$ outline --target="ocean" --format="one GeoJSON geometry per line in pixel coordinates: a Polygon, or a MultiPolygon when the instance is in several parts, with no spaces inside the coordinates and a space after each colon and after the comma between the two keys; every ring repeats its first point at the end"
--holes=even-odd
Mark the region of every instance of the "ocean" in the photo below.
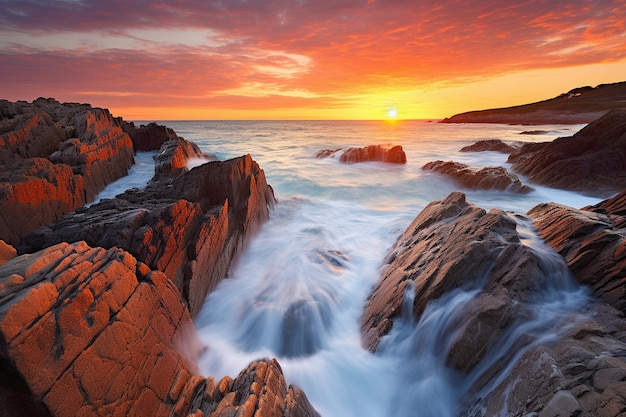
{"type": "MultiPolygon", "coordinates": [[[[413,323],[410,314],[400,317],[375,354],[362,349],[360,342],[360,318],[365,301],[378,278],[385,255],[406,227],[429,202],[443,198],[453,191],[464,191],[468,201],[486,209],[495,208],[522,214],[541,202],[558,202],[578,208],[597,203],[600,199],[530,184],[535,190],[525,195],[499,191],[462,190],[452,179],[420,169],[425,163],[436,160],[455,160],[476,167],[507,166],[507,155],[495,152],[463,153],[458,150],[481,139],[500,139],[504,141],[547,141],[574,134],[585,125],[522,126],[487,124],[445,124],[423,121],[155,121],[173,128],[179,135],[198,144],[202,150],[224,160],[249,153],[262,167],[278,201],[269,218],[241,255],[229,275],[208,297],[195,323],[206,349],[199,365],[202,374],[216,377],[235,376],[252,361],[264,357],[278,358],[288,382],[301,387],[321,416],[454,416],[458,411],[464,394],[479,374],[461,375],[445,367],[444,342],[448,321],[475,294],[457,291],[431,303],[419,323],[413,323]],[[318,150],[376,145],[390,146],[401,145],[407,154],[407,165],[378,163],[342,164],[336,158],[316,159],[318,150]],[[540,130],[540,134],[520,134],[528,130],[540,130]]],[[[543,313],[513,329],[508,342],[532,330],[539,340],[549,340],[558,330],[552,325],[558,317],[577,311],[585,302],[585,290],[574,284],[560,258],[543,245],[528,224],[519,223],[527,244],[543,254],[569,284],[555,289],[555,293],[535,307],[543,313]]],[[[153,175],[152,153],[139,153],[132,174],[108,187],[100,197],[110,197],[131,187],[140,186],[153,175]]],[[[505,340],[496,351],[512,348],[505,340]]],[[[489,366],[488,357],[476,372],[489,366]]]]}

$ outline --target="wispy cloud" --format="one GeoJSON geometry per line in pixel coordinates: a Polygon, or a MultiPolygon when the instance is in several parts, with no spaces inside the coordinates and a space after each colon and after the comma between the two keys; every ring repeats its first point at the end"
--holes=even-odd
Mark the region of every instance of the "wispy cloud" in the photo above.
{"type": "Polygon", "coordinates": [[[279,105],[322,103],[385,89],[394,90],[433,83],[458,82],[476,77],[519,71],[626,60],[626,1],[548,0],[463,2],[455,0],[310,0],[135,1],[131,2],[91,0],[2,0],[0,11],[0,90],[8,99],[31,98],[42,94],[73,99],[91,94],[109,101],[148,106],[157,98],[177,104],[186,103],[229,106],[238,100],[240,106],[255,106],[266,97],[266,105],[279,105]]]}

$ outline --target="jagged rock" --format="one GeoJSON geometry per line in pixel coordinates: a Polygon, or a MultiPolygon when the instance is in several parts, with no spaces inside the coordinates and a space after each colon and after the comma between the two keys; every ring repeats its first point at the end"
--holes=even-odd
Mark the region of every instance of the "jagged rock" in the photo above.
{"type": "Polygon", "coordinates": [[[264,173],[249,155],[227,161],[208,163],[172,178],[152,182],[143,190],[132,189],[111,200],[105,200],[100,203],[67,215],[56,223],[42,228],[25,237],[18,250],[22,253],[35,251],[60,242],[84,240],[92,246],[119,247],[128,251],[151,268],[161,270],[174,282],[187,302],[193,317],[198,313],[206,296],[226,274],[234,258],[248,237],[254,233],[269,216],[269,209],[274,203],[273,191],[266,181],[264,173]]]}
{"type": "Polygon", "coordinates": [[[226,376],[219,384],[196,375],[195,361],[200,352],[200,343],[189,314],[181,300],[177,288],[159,271],[152,271],[125,251],[118,249],[91,248],[83,242],[71,244],[63,243],[34,254],[18,256],[0,267],[0,338],[3,348],[0,352],[0,402],[6,415],[80,416],[181,416],[192,415],[231,416],[236,412],[272,416],[312,417],[317,415],[301,390],[287,386],[278,362],[266,360],[253,363],[234,380],[226,376]]]}
{"type": "Polygon", "coordinates": [[[86,193],[82,175],[75,175],[67,164],[54,164],[47,159],[39,158],[30,158],[15,161],[4,166],[4,170],[0,171],[0,238],[12,245],[17,245],[21,237],[41,226],[53,222],[58,219],[64,214],[86,204],[86,193]]]}
{"type": "Polygon", "coordinates": [[[488,212],[465,201],[465,194],[455,192],[443,200],[430,203],[413,221],[389,253],[381,277],[372,292],[364,310],[361,329],[363,345],[371,351],[376,349],[382,337],[390,331],[394,320],[400,313],[404,294],[407,288],[414,288],[415,296],[412,307],[413,314],[417,322],[429,302],[456,288],[484,285],[483,295],[476,298],[469,306],[471,314],[465,315],[458,324],[459,331],[447,358],[448,365],[467,372],[480,360],[491,345],[517,314],[522,314],[522,302],[542,287],[543,266],[539,258],[521,242],[516,229],[516,222],[504,212],[495,209],[488,212]]]}
{"type": "Polygon", "coordinates": [[[176,289],[161,272],[153,271],[127,253],[118,249],[89,248],[85,243],[68,244],[62,243],[35,254],[17,257],[0,267],[0,330],[4,347],[0,355],[2,373],[11,377],[4,389],[29,397],[32,403],[14,403],[14,412],[38,406],[47,409],[51,415],[168,415],[176,406],[187,384],[193,380],[194,366],[193,358],[186,358],[177,351],[176,343],[195,344],[191,318],[180,300],[176,289]]]}
{"type": "Polygon", "coordinates": [[[618,417],[626,414],[626,323],[622,314],[606,305],[595,303],[587,313],[588,317],[572,326],[559,340],[549,345],[542,344],[526,351],[495,389],[488,393],[477,393],[470,399],[464,411],[458,414],[465,417],[475,417],[487,415],[500,415],[504,409],[508,416],[541,416],[618,417]]]}
{"type": "Polygon", "coordinates": [[[165,142],[172,140],[178,139],[179,137],[174,130],[166,126],[156,124],[154,122],[147,125],[142,125],[137,128],[132,122],[124,124],[123,129],[133,140],[136,151],[146,151],[159,150],[165,142]]]}
{"type": "MultiPolygon", "coordinates": [[[[370,145],[370,146],[359,148],[350,148],[342,152],[339,158],[340,162],[349,163],[355,163],[372,161],[376,161],[389,163],[404,164],[406,163],[406,155],[401,146],[395,146],[389,149],[384,148],[380,145],[370,145]]],[[[319,151],[316,155],[317,158],[325,158],[334,156],[336,153],[341,151],[341,149],[330,149],[319,151]]]]}
{"type": "Polygon", "coordinates": [[[618,309],[626,314],[626,191],[597,205],[579,210],[563,205],[552,203],[540,204],[529,211],[528,215],[532,218],[540,236],[556,251],[563,256],[572,272],[578,281],[590,287],[596,296],[618,309]]]}
{"type": "Polygon", "coordinates": [[[511,153],[508,159],[514,170],[526,176],[532,181],[539,184],[606,197],[626,188],[626,109],[612,111],[587,126],[571,137],[561,138],[545,143],[528,143],[511,153]]]}
{"type": "Polygon", "coordinates": [[[92,108],[88,105],[69,103],[62,104],[52,99],[41,98],[30,103],[0,101],[0,130],[2,134],[0,142],[0,211],[0,238],[15,245],[19,238],[35,229],[58,219],[62,214],[72,211],[90,201],[109,183],[125,175],[133,162],[134,154],[130,137],[122,131],[122,121],[111,117],[107,110],[92,108]]]}
{"type": "Polygon", "coordinates": [[[203,153],[195,143],[186,140],[180,137],[176,137],[165,142],[161,146],[159,154],[155,157],[155,175],[152,181],[156,181],[179,175],[187,170],[187,163],[189,159],[200,158],[206,161],[217,161],[216,156],[203,153]]]}
{"type": "Polygon", "coordinates": [[[470,189],[493,189],[525,194],[531,192],[533,189],[523,184],[515,174],[511,174],[504,167],[487,167],[479,169],[474,168],[462,163],[451,161],[434,161],[426,164],[421,168],[424,170],[431,170],[451,177],[457,181],[464,187],[470,189]]]}
{"type": "Polygon", "coordinates": [[[15,248],[2,240],[0,240],[0,266],[16,256],[17,252],[15,248]]]}
{"type": "Polygon", "coordinates": [[[134,162],[134,153],[132,140],[122,129],[118,120],[114,120],[108,110],[98,109],[93,109],[75,115],[73,119],[75,132],[75,137],[69,139],[60,144],[59,150],[53,153],[49,158],[53,163],[69,165],[75,173],[83,176],[85,184],[86,197],[87,201],[92,201],[96,196],[107,184],[125,176],[134,162]]]}
{"type": "Polygon", "coordinates": [[[522,143],[516,143],[516,146],[511,145],[506,143],[499,139],[491,139],[487,140],[481,140],[471,145],[466,146],[460,149],[461,152],[475,152],[490,151],[494,151],[502,153],[509,154],[519,147],[522,143]]]}
{"type": "Polygon", "coordinates": [[[280,366],[276,360],[263,359],[252,363],[234,379],[226,377],[216,384],[209,380],[204,390],[200,404],[196,407],[206,416],[236,416],[301,417],[314,417],[318,415],[308,401],[304,392],[292,386],[287,387],[280,366]]]}

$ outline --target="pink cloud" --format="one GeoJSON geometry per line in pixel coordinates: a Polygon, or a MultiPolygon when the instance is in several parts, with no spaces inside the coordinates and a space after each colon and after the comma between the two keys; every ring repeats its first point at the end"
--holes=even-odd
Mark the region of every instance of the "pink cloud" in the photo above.
{"type": "Polygon", "coordinates": [[[626,1],[556,1],[550,0],[463,2],[452,0],[425,0],[418,3],[408,0],[332,0],[317,1],[295,0],[203,1],[199,0],[123,2],[119,1],[55,0],[46,1],[8,0],[0,11],[0,26],[7,37],[11,33],[20,34],[20,41],[0,49],[0,86],[7,99],[32,98],[37,95],[81,97],[86,92],[97,92],[111,100],[141,103],[147,97],[161,97],[165,100],[229,104],[238,100],[242,106],[256,106],[263,98],[233,94],[253,84],[264,86],[273,104],[281,96],[285,104],[316,101],[330,106],[330,95],[349,97],[369,88],[395,88],[530,69],[559,67],[626,59],[626,1]],[[133,30],[156,30],[161,28],[207,30],[215,35],[215,40],[192,45],[150,41],[137,48],[106,47],[107,40],[121,34],[133,38],[133,30]],[[53,47],[41,48],[22,40],[30,34],[64,34],[77,37],[97,34],[103,43],[95,46],[70,47],[61,42],[53,47]],[[307,92],[308,96],[295,97],[293,91],[307,92]]]}

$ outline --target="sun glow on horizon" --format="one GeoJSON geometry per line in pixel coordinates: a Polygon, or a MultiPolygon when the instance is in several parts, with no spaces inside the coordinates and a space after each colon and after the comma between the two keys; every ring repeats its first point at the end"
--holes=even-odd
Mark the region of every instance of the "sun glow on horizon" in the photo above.
{"type": "Polygon", "coordinates": [[[397,107],[394,106],[389,108],[388,107],[386,115],[388,119],[393,120],[397,119],[399,115],[397,107]]]}

